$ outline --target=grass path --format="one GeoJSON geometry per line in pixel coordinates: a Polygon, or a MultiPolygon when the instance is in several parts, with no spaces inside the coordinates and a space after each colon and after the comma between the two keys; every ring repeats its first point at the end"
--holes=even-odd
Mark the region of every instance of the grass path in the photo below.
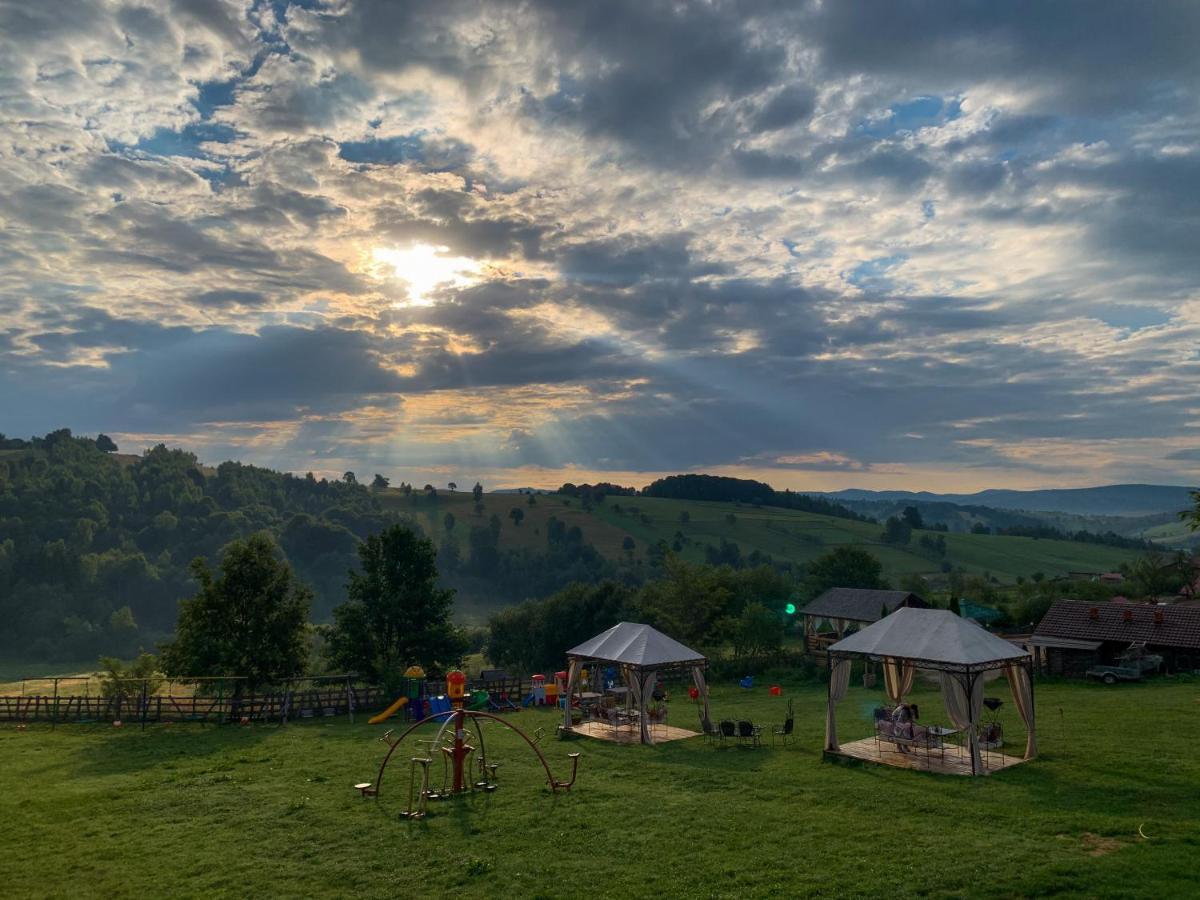
{"type": "MultiPolygon", "coordinates": [[[[320,896],[405,897],[1010,896],[1194,896],[1195,862],[1200,855],[1200,681],[1120,686],[1038,684],[1042,758],[989,778],[972,780],[881,768],[840,766],[821,761],[824,687],[786,684],[784,696],[796,699],[798,744],[789,750],[714,750],[696,739],[653,748],[545,740],[555,772],[565,775],[567,751],[582,750],[579,781],[570,795],[553,797],[543,787],[534,758],[511,736],[492,731],[503,786],[496,794],[440,805],[425,822],[407,823],[397,818],[407,781],[396,768],[379,801],[362,801],[350,785],[374,778],[384,727],[314,722],[275,727],[154,726],[145,733],[98,726],[0,728],[0,883],[10,897],[283,897],[320,896]]],[[[778,721],[784,705],[765,691],[716,686],[714,714],[778,721]]],[[[866,735],[878,692],[854,688],[840,709],[843,739],[866,735]]],[[[938,696],[926,687],[915,694],[926,722],[945,721],[938,696]]],[[[512,721],[553,735],[553,713],[525,710],[512,721]]],[[[1001,712],[1011,740],[1022,740],[1010,701],[1001,712]]],[[[673,724],[688,725],[693,715],[685,700],[672,705],[673,724]]],[[[1003,681],[987,692],[1007,698],[1003,681]]]]}

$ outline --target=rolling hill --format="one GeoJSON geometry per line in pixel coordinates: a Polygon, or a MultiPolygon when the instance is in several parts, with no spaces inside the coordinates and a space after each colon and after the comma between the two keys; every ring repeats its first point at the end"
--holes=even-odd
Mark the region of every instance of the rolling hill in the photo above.
{"type": "Polygon", "coordinates": [[[510,494],[484,494],[482,514],[476,515],[470,493],[439,493],[435,499],[415,494],[408,498],[391,488],[380,497],[388,508],[414,517],[438,544],[448,535],[466,553],[466,538],[471,526],[486,524],[493,513],[501,519],[500,548],[544,548],[547,522],[552,515],[570,526],[579,525],[587,541],[612,560],[629,557],[623,546],[626,537],[634,539],[633,561],[645,560],[647,548],[661,540],[670,546],[681,536],[679,555],[693,563],[705,560],[707,545],[718,546],[722,540],[737,543],[743,558],[756,550],[777,560],[804,563],[839,545],[864,545],[881,560],[888,578],[897,579],[907,574],[940,575],[943,561],[972,573],[988,573],[1007,583],[1041,572],[1049,578],[1074,571],[1105,572],[1137,557],[1136,551],[1078,542],[992,535],[945,533],[946,556],[939,556],[917,544],[924,531],[915,531],[911,543],[902,547],[880,541],[881,525],[793,510],[709,501],[693,501],[638,497],[612,497],[586,511],[578,499],[556,495],[538,495],[532,507],[525,496],[510,494]],[[525,513],[522,523],[515,526],[507,514],[516,507],[525,513]],[[446,513],[454,515],[454,525],[448,532],[444,524],[446,513]]]}
{"type": "Polygon", "coordinates": [[[1194,505],[1190,487],[1169,485],[1121,484],[1075,489],[1021,490],[990,489],[971,494],[941,494],[928,492],[882,491],[851,489],[821,494],[832,499],[843,501],[902,501],[941,502],[963,505],[985,506],[998,509],[1069,513],[1078,515],[1141,516],[1159,513],[1176,513],[1194,505]]]}

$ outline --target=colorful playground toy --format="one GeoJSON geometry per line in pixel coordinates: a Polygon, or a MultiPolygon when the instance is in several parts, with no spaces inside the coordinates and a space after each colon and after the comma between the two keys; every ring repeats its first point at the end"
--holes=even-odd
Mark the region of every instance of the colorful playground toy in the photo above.
{"type": "Polygon", "coordinates": [[[451,672],[447,679],[447,693],[455,706],[448,715],[435,713],[415,722],[394,740],[390,730],[381,739],[390,745],[374,783],[362,782],[353,786],[365,797],[378,797],[386,767],[402,742],[418,728],[430,722],[443,721],[433,740],[416,740],[419,755],[411,757],[409,769],[410,779],[408,806],[401,816],[413,820],[426,816],[428,801],[448,799],[477,790],[491,792],[496,789],[498,764],[489,760],[481,726],[486,719],[498,722],[521,736],[536,754],[544,769],[552,792],[570,789],[576,780],[579,752],[567,754],[573,765],[569,781],[555,779],[538,745],[541,735],[532,740],[521,730],[491,713],[463,708],[465,677],[461,672],[451,672]],[[435,755],[443,760],[443,776],[440,788],[432,786],[430,769],[435,755]],[[470,781],[468,761],[477,749],[472,742],[477,739],[479,746],[475,762],[479,772],[477,781],[470,781]],[[469,719],[474,725],[474,735],[465,728],[469,719]]]}
{"type": "Polygon", "coordinates": [[[415,719],[426,715],[424,689],[425,672],[422,667],[413,665],[405,671],[404,676],[407,680],[404,692],[387,708],[369,719],[369,724],[379,724],[387,720],[411,703],[410,712],[415,719]]]}
{"type": "Polygon", "coordinates": [[[546,705],[546,693],[545,676],[541,674],[536,674],[531,677],[532,685],[530,694],[526,696],[523,702],[523,706],[538,705],[546,705]]]}
{"type": "Polygon", "coordinates": [[[754,682],[753,676],[749,675],[745,675],[739,682],[740,687],[747,690],[752,689],[754,682]]]}

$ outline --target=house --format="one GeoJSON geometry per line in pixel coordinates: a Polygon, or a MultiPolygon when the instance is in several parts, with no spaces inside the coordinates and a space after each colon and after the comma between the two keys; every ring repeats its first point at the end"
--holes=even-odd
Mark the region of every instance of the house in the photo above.
{"type": "Polygon", "coordinates": [[[1026,644],[1034,655],[1035,665],[1041,674],[1080,677],[1093,665],[1114,665],[1130,649],[1163,656],[1163,672],[1191,671],[1200,669],[1200,609],[1195,606],[1090,602],[1071,600],[1055,601],[1026,644]]]}
{"type": "Polygon", "coordinates": [[[826,591],[811,602],[801,611],[805,619],[805,649],[810,652],[823,650],[828,644],[840,639],[847,633],[877,621],[900,607],[928,608],[929,604],[916,594],[905,591],[834,587],[826,591]]]}

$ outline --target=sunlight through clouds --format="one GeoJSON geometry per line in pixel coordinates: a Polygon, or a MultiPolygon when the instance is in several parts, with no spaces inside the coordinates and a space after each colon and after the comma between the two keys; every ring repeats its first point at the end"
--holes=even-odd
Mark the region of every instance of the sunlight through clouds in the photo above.
{"type": "Polygon", "coordinates": [[[378,264],[377,268],[386,271],[389,267],[393,276],[407,285],[407,303],[417,306],[431,306],[435,301],[434,295],[437,291],[466,287],[479,282],[483,268],[480,263],[465,257],[450,255],[450,247],[415,243],[407,248],[375,248],[372,252],[373,261],[378,264]]]}

